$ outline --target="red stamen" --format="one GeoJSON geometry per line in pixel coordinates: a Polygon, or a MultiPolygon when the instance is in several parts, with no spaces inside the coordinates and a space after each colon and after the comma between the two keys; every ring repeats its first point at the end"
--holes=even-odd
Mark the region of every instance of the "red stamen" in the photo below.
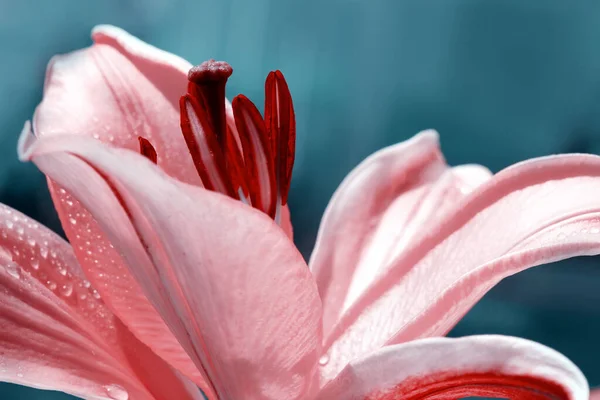
{"type": "Polygon", "coordinates": [[[181,96],[180,103],[180,123],[183,135],[189,151],[197,171],[206,189],[220,192],[228,195],[239,200],[239,197],[231,185],[227,172],[224,156],[222,150],[209,122],[205,111],[201,105],[190,95],[181,96]]]}
{"type": "Polygon", "coordinates": [[[227,127],[226,133],[227,135],[227,140],[225,141],[227,148],[225,149],[227,169],[230,181],[234,189],[238,190],[237,196],[235,198],[240,199],[242,194],[247,199],[249,200],[248,175],[241,150],[234,135],[233,130],[227,127]]]}
{"type": "Polygon", "coordinates": [[[140,136],[138,138],[140,149],[140,153],[155,164],[157,164],[157,153],[155,149],[151,143],[145,138],[140,136]]]}
{"type": "Polygon", "coordinates": [[[222,148],[224,148],[226,140],[225,88],[227,80],[233,71],[230,65],[226,62],[216,61],[212,59],[190,69],[188,76],[188,91],[191,96],[196,98],[204,107],[208,114],[215,134],[222,148]]]}
{"type": "Polygon", "coordinates": [[[232,106],[234,117],[227,121],[225,93],[225,85],[233,70],[227,63],[210,60],[190,69],[188,76],[188,93],[180,99],[182,132],[198,173],[206,188],[249,203],[278,221],[281,207],[286,204],[294,160],[295,142],[295,118],[291,96],[283,75],[278,71],[270,73],[265,84],[265,121],[253,103],[242,95],[235,98],[232,106]]]}
{"type": "Polygon", "coordinates": [[[275,162],[277,185],[282,206],[286,204],[290,185],[295,153],[295,140],[296,134],[295,117],[291,95],[283,74],[279,71],[274,71],[269,74],[265,83],[265,122],[267,129],[267,134],[271,142],[272,153],[275,154],[275,162]]]}
{"type": "Polygon", "coordinates": [[[233,100],[232,104],[235,122],[243,146],[245,164],[248,172],[250,194],[253,206],[261,210],[273,218],[275,217],[276,203],[276,191],[274,167],[274,160],[271,153],[264,123],[259,111],[253,103],[243,95],[238,95],[233,100]]]}

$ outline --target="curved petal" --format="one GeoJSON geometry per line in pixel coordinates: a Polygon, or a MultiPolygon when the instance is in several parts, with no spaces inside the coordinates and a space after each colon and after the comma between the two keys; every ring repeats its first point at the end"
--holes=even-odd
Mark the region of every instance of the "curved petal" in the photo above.
{"type": "Polygon", "coordinates": [[[57,235],[16,211],[0,204],[0,380],[45,389],[58,390],[87,398],[123,397],[127,395],[136,399],[166,399],[173,394],[184,399],[200,399],[197,389],[188,386],[145,346],[134,338],[101,301],[97,291],[86,281],[77,264],[69,245],[57,235]]]}
{"type": "Polygon", "coordinates": [[[599,400],[600,398],[600,389],[593,389],[590,395],[590,400],[599,400]]]}
{"type": "Polygon", "coordinates": [[[188,81],[187,75],[192,66],[188,61],[174,54],[166,52],[140,40],[122,29],[111,25],[99,25],[92,30],[92,38],[97,45],[104,44],[116,49],[124,56],[159,90],[175,109],[179,109],[179,98],[186,93],[188,81]]]}
{"type": "Polygon", "coordinates": [[[200,181],[193,164],[183,137],[180,132],[178,98],[186,92],[187,78],[183,70],[186,62],[173,55],[169,55],[142,42],[117,28],[97,27],[92,36],[98,42],[90,47],[53,58],[47,68],[43,100],[37,108],[34,117],[34,131],[38,137],[59,134],[67,134],[89,136],[115,146],[138,151],[138,136],[142,136],[151,142],[158,154],[158,164],[170,175],[185,182],[199,185],[200,181]]]}
{"type": "Polygon", "coordinates": [[[197,365],[212,384],[219,398],[290,399],[303,398],[314,384],[316,362],[319,355],[321,338],[320,325],[321,306],[314,282],[302,257],[281,229],[264,214],[229,198],[170,179],[146,159],[131,152],[113,149],[79,138],[65,136],[41,140],[34,145],[32,159],[41,170],[72,192],[96,218],[124,259],[149,298],[197,365]],[[93,166],[95,177],[89,173],[93,166]],[[89,167],[81,169],[81,162],[89,167]]]}
{"type": "Polygon", "coordinates": [[[381,400],[453,399],[474,396],[535,400],[564,399],[577,400],[588,400],[589,389],[585,377],[573,363],[558,352],[535,342],[506,336],[484,335],[457,339],[441,338],[424,339],[400,345],[388,346],[365,358],[351,363],[319,394],[318,399],[356,400],[360,399],[381,400]]]}
{"type": "MultiPolygon", "coordinates": [[[[88,135],[117,146],[138,151],[138,134],[149,140],[158,151],[158,163],[166,172],[178,179],[191,183],[200,184],[179,127],[179,109],[167,88],[183,87],[181,93],[185,93],[186,78],[182,70],[185,66],[183,61],[176,61],[176,56],[168,56],[115,28],[100,27],[92,34],[98,42],[89,48],[54,58],[48,67],[43,101],[38,107],[34,118],[36,133],[39,137],[59,134],[88,135]]],[[[62,188],[49,181],[50,191],[65,232],[73,246],[77,257],[91,282],[96,286],[111,309],[139,338],[149,344],[155,352],[171,363],[201,386],[205,386],[197,369],[146,298],[117,253],[106,240],[97,223],[81,205],[62,188]]]]}
{"type": "Polygon", "coordinates": [[[449,169],[440,154],[437,133],[433,131],[426,131],[405,142],[381,150],[369,157],[349,174],[332,197],[322,220],[315,248],[309,264],[316,278],[324,305],[324,330],[326,336],[343,311],[348,308],[373,281],[384,273],[392,258],[413,242],[462,197],[491,176],[487,169],[474,165],[449,169]]]}
{"type": "Polygon", "coordinates": [[[487,291],[503,278],[533,266],[581,255],[600,254],[600,208],[596,200],[600,194],[600,157],[584,155],[565,155],[532,160],[516,165],[501,172],[466,198],[431,231],[397,258],[386,274],[371,286],[341,320],[327,344],[333,361],[323,371],[325,376],[332,377],[351,359],[388,344],[445,334],[487,291]]]}

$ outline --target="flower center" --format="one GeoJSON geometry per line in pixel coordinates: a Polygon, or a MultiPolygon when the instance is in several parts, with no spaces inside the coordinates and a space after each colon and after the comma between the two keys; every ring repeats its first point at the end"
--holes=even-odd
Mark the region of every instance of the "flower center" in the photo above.
{"type": "MultiPolygon", "coordinates": [[[[205,188],[234,198],[262,211],[280,224],[281,207],[286,206],[295,153],[295,119],[291,97],[286,81],[280,71],[270,72],[265,83],[265,102],[264,119],[254,104],[243,95],[235,96],[230,108],[225,98],[225,85],[234,70],[225,62],[210,60],[192,68],[189,72],[187,93],[180,98],[180,122],[183,135],[196,169],[205,188]]],[[[147,141],[140,139],[140,152],[155,162],[156,156],[151,145],[147,141]]]]}

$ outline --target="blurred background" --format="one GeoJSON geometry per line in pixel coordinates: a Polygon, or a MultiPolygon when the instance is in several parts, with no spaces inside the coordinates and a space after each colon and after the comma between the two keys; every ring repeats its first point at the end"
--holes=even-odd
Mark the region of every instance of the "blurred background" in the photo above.
{"type": "MultiPolygon", "coordinates": [[[[433,128],[440,132],[444,152],[450,164],[481,163],[496,171],[523,159],[555,153],[570,152],[600,153],[600,2],[591,0],[357,0],[55,0],[0,1],[0,200],[60,232],[43,176],[31,165],[18,163],[15,150],[18,133],[40,100],[45,68],[50,56],[90,45],[89,31],[99,23],[117,24],[146,41],[197,63],[209,58],[225,59],[236,69],[228,87],[230,98],[241,91],[261,105],[263,98],[263,82],[269,70],[281,69],[285,74],[294,97],[298,129],[298,146],[290,201],[297,244],[308,258],[326,202],[344,176],[366,156],[381,147],[401,141],[424,129],[433,128]]],[[[454,336],[483,333],[503,333],[532,339],[557,349],[569,357],[583,370],[592,386],[600,385],[600,258],[584,258],[533,269],[508,279],[491,291],[450,334],[454,336]]],[[[0,399],[69,399],[65,395],[0,384],[0,399]]]]}

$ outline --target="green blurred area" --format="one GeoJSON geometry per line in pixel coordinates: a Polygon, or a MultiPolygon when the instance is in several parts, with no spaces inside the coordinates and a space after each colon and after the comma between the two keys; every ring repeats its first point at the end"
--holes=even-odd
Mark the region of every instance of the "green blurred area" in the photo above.
{"type": "MultiPolygon", "coordinates": [[[[58,230],[59,226],[41,176],[33,166],[18,163],[15,150],[18,133],[40,99],[45,68],[50,56],[90,45],[89,31],[95,24],[109,23],[121,26],[145,40],[197,63],[209,58],[225,59],[235,67],[228,94],[242,93],[262,104],[264,78],[272,68],[284,71],[294,97],[298,126],[298,151],[290,200],[297,244],[308,257],[325,205],[342,178],[368,154],[386,145],[401,141],[426,128],[439,130],[444,152],[450,164],[481,163],[495,171],[526,158],[562,152],[600,152],[600,2],[589,0],[331,0],[280,1],[270,0],[190,0],[18,1],[0,0],[0,44],[3,56],[0,65],[0,200],[58,230]]],[[[600,385],[600,271],[598,258],[585,258],[531,270],[506,280],[487,295],[450,334],[457,336],[480,333],[499,333],[527,337],[566,353],[584,372],[592,385],[600,385]]],[[[67,396],[1,384],[0,399],[61,399],[67,396]]]]}

